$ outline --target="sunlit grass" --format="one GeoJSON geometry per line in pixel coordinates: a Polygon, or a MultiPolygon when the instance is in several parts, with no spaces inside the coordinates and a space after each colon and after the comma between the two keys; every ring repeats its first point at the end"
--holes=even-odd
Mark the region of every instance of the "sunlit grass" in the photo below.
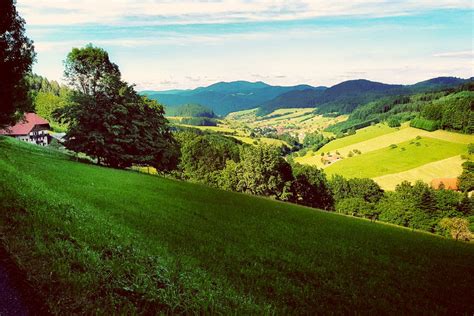
{"type": "Polygon", "coordinates": [[[473,303],[470,295],[474,281],[474,248],[472,244],[461,243],[422,233],[274,201],[128,171],[115,170],[71,161],[67,155],[0,137],[0,234],[2,242],[28,276],[32,284],[55,314],[156,314],[160,313],[217,314],[400,314],[466,314],[472,311],[473,303]]]}

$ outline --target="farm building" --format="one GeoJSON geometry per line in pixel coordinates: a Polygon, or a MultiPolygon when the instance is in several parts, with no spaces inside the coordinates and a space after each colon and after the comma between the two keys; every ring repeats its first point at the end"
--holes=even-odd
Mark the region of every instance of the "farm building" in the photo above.
{"type": "Polygon", "coordinates": [[[446,189],[447,190],[452,190],[456,191],[459,190],[458,183],[458,179],[456,178],[436,178],[431,181],[431,187],[434,189],[438,190],[442,188],[446,189]]]}
{"type": "Polygon", "coordinates": [[[324,156],[321,158],[321,162],[325,165],[329,165],[342,159],[341,156],[336,154],[337,155],[328,155],[324,156]]]}
{"type": "Polygon", "coordinates": [[[15,125],[0,131],[0,135],[4,135],[16,138],[20,140],[39,145],[46,146],[50,143],[51,137],[49,134],[50,127],[49,122],[41,117],[34,113],[26,113],[23,119],[15,125]]]}

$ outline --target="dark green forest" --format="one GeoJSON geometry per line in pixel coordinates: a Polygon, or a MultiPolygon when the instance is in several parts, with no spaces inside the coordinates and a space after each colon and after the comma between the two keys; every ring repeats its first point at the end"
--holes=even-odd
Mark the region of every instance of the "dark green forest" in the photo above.
{"type": "Polygon", "coordinates": [[[469,134],[474,132],[474,83],[470,82],[456,87],[434,92],[390,97],[386,97],[380,100],[371,102],[361,106],[354,110],[347,121],[330,126],[327,130],[336,133],[344,133],[352,129],[357,129],[365,127],[375,123],[386,121],[392,127],[400,126],[400,122],[411,121],[411,126],[431,131],[435,130],[439,128],[469,134]]]}

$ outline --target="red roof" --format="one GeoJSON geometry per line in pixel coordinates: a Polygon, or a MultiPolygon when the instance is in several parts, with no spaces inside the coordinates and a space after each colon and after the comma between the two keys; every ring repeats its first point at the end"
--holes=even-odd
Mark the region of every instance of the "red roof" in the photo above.
{"type": "Polygon", "coordinates": [[[431,181],[431,187],[434,189],[438,189],[441,187],[441,183],[444,187],[444,189],[449,190],[458,190],[458,179],[456,178],[436,178],[431,181]]]}
{"type": "Polygon", "coordinates": [[[9,127],[4,130],[0,130],[0,135],[10,135],[14,136],[19,135],[26,135],[30,133],[36,125],[46,125],[49,129],[49,122],[41,117],[34,113],[26,113],[23,120],[22,120],[15,125],[11,127],[9,127]]]}

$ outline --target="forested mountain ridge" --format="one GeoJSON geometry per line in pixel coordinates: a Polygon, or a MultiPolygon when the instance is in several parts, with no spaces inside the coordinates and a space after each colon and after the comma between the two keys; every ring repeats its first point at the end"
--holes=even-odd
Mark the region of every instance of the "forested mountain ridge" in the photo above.
{"type": "Polygon", "coordinates": [[[146,95],[151,99],[157,100],[168,108],[186,104],[200,104],[208,107],[220,116],[232,112],[259,107],[258,115],[264,115],[280,108],[291,108],[314,107],[321,113],[336,112],[342,114],[350,113],[359,106],[386,97],[401,95],[410,95],[416,93],[430,92],[458,86],[471,80],[452,77],[437,77],[411,85],[388,84],[361,79],[344,81],[329,88],[323,86],[315,87],[308,85],[299,85],[287,87],[270,85],[261,81],[257,82],[240,81],[226,82],[219,82],[206,87],[201,87],[191,90],[142,91],[141,94],[146,95]]]}
{"type": "Polygon", "coordinates": [[[360,106],[379,99],[386,97],[401,95],[410,95],[415,93],[430,92],[455,87],[472,80],[452,77],[439,77],[424,81],[411,85],[396,85],[380,83],[362,79],[345,81],[329,88],[318,94],[314,93],[310,94],[303,91],[297,91],[285,97],[284,102],[282,102],[281,96],[262,104],[259,110],[260,115],[267,114],[279,108],[286,107],[317,107],[320,113],[325,113],[336,112],[342,114],[350,113],[360,106]]]}
{"type": "Polygon", "coordinates": [[[345,132],[349,130],[361,128],[377,122],[387,121],[390,126],[395,127],[399,126],[402,122],[411,120],[412,126],[432,131],[439,128],[456,131],[464,133],[474,133],[474,83],[471,78],[469,81],[454,88],[446,88],[429,92],[414,93],[409,95],[403,95],[387,96],[371,102],[362,105],[356,108],[350,115],[348,120],[334,125],[326,130],[336,132],[345,132]]]}
{"type": "Polygon", "coordinates": [[[200,104],[208,107],[219,115],[224,115],[231,112],[254,108],[287,92],[294,91],[319,89],[325,89],[325,87],[320,87],[316,88],[308,85],[302,85],[283,87],[285,86],[272,86],[262,82],[235,81],[233,82],[220,82],[206,87],[202,87],[191,90],[172,90],[160,92],[143,91],[141,94],[146,95],[151,99],[157,100],[168,108],[185,104],[200,104]]]}

